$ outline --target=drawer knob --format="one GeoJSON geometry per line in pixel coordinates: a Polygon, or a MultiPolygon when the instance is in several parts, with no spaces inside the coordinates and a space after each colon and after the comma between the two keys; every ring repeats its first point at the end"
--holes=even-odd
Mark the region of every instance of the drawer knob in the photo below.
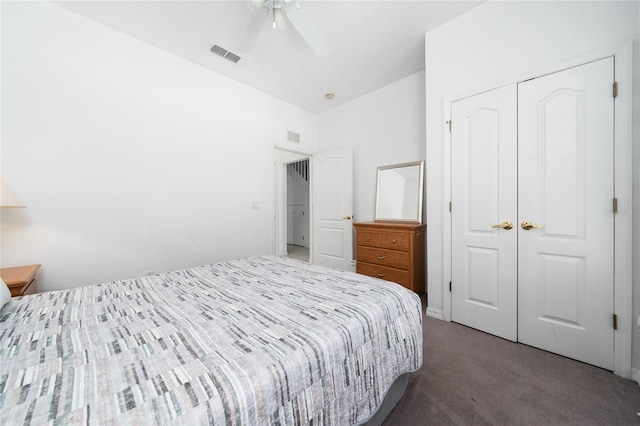
{"type": "Polygon", "coordinates": [[[379,277],[383,277],[387,275],[384,273],[377,273],[378,278],[379,277]]]}
{"type": "Polygon", "coordinates": [[[394,239],[393,241],[392,239],[392,243],[395,244],[398,242],[394,239]]]}
{"type": "Polygon", "coordinates": [[[368,241],[370,241],[371,238],[367,236],[365,239],[368,241]]]}
{"type": "Polygon", "coordinates": [[[384,256],[376,255],[377,259],[382,260],[386,258],[386,256],[384,256]]]}

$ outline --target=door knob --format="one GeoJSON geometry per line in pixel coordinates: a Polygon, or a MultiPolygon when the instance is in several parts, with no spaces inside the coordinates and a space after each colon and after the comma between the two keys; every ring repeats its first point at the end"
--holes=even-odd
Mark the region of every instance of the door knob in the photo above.
{"type": "Polygon", "coordinates": [[[508,230],[513,228],[513,224],[509,221],[505,221],[500,224],[492,225],[492,228],[500,228],[508,230]]]}
{"type": "Polygon", "coordinates": [[[524,230],[529,230],[534,228],[538,229],[543,228],[545,227],[542,225],[535,225],[532,223],[527,221],[523,221],[521,224],[521,228],[524,230]]]}
{"type": "Polygon", "coordinates": [[[349,220],[353,217],[349,215],[346,216],[345,216],[341,219],[349,220]]]}

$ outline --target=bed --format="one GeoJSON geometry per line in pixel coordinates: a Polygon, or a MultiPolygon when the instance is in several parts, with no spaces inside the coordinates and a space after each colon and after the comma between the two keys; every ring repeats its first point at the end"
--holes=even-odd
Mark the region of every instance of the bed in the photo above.
{"type": "Polygon", "coordinates": [[[379,422],[390,409],[389,397],[408,375],[422,365],[422,326],[421,303],[417,295],[399,285],[353,273],[338,271],[276,256],[257,256],[150,276],[14,298],[0,310],[0,424],[77,424],[290,425],[312,424],[343,425],[379,422]]]}

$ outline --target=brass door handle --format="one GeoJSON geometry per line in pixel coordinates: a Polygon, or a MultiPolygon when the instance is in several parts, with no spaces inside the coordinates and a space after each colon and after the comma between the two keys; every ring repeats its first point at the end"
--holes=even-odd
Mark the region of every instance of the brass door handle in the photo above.
{"type": "Polygon", "coordinates": [[[532,223],[527,221],[523,221],[521,224],[521,228],[524,230],[529,230],[534,228],[539,229],[544,228],[544,226],[542,225],[535,225],[532,223]]]}
{"type": "Polygon", "coordinates": [[[500,224],[492,225],[492,228],[500,228],[508,230],[513,228],[513,224],[509,221],[505,221],[500,224]]]}

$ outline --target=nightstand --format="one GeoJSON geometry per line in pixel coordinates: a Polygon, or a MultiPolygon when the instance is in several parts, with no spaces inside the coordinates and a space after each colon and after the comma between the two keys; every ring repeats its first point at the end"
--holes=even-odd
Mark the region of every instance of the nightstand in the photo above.
{"type": "Polygon", "coordinates": [[[16,267],[4,268],[0,269],[0,275],[9,288],[11,293],[11,297],[23,296],[24,295],[33,294],[37,292],[37,283],[35,277],[41,265],[37,264],[38,265],[32,265],[16,267]]]}

